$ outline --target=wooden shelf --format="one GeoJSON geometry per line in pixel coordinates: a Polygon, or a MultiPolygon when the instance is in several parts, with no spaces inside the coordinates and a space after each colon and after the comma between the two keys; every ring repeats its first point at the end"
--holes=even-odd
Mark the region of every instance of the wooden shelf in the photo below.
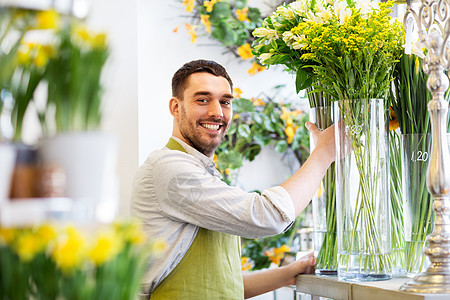
{"type": "Polygon", "coordinates": [[[383,281],[357,282],[352,282],[340,281],[335,277],[329,276],[329,277],[313,275],[304,275],[297,276],[296,285],[296,292],[339,300],[351,300],[355,299],[372,300],[377,300],[381,299],[386,300],[446,300],[450,299],[450,294],[416,294],[403,292],[399,291],[400,286],[412,279],[405,277],[400,277],[389,280],[383,281]]]}

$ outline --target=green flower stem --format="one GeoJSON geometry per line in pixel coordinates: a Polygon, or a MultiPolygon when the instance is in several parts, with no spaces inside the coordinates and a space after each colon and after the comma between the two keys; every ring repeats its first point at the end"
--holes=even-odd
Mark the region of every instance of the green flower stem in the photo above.
{"type": "MultiPolygon", "coordinates": [[[[342,261],[346,266],[346,270],[350,271],[350,255],[357,253],[361,253],[368,254],[366,258],[360,257],[359,262],[359,272],[363,272],[363,269],[378,272],[385,270],[390,267],[390,258],[385,254],[379,255],[382,246],[381,237],[375,222],[375,203],[374,194],[378,189],[378,178],[381,172],[381,157],[372,158],[372,148],[366,145],[370,145],[372,137],[368,129],[365,134],[365,146],[360,142],[361,134],[350,135],[350,142],[352,147],[356,165],[360,179],[356,201],[353,215],[355,219],[353,223],[348,250],[349,255],[342,256],[342,261]]],[[[364,116],[360,116],[361,105],[359,102],[355,104],[342,104],[348,107],[341,107],[342,116],[345,124],[352,125],[361,126],[360,117],[367,121],[368,115],[368,109],[363,110],[364,116]]],[[[364,124],[366,130],[370,124],[364,124]]]]}
{"type": "Polygon", "coordinates": [[[393,268],[402,267],[405,265],[405,257],[404,253],[405,245],[404,231],[403,208],[402,185],[401,163],[400,138],[399,133],[395,131],[390,131],[390,172],[391,176],[390,181],[391,217],[391,223],[392,259],[393,268]]]}

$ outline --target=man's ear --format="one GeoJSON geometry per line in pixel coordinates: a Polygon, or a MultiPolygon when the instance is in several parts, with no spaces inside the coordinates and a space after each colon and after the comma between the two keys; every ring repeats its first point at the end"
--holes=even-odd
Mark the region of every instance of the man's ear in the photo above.
{"type": "Polygon", "coordinates": [[[180,100],[178,98],[174,97],[172,97],[169,102],[169,107],[171,115],[176,119],[180,118],[179,117],[179,107],[180,103],[179,102],[180,100]]]}

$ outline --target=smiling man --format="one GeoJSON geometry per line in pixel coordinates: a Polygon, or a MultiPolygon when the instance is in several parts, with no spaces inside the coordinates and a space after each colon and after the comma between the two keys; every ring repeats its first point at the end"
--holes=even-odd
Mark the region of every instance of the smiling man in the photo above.
{"type": "Polygon", "coordinates": [[[141,219],[146,233],[150,239],[163,239],[170,245],[164,254],[151,262],[144,278],[144,297],[152,299],[241,299],[255,296],[294,283],[296,275],[313,271],[314,257],[309,255],[284,267],[264,271],[241,274],[240,255],[240,237],[255,238],[281,233],[290,227],[298,214],[306,207],[328,167],[334,159],[334,128],[320,132],[311,122],[306,124],[313,136],[316,147],[302,168],[281,185],[264,190],[261,194],[246,192],[236,187],[228,186],[222,181],[213,161],[213,155],[229,128],[232,117],[232,82],[224,67],[212,61],[197,60],[185,64],[174,75],[172,81],[172,97],[169,102],[169,108],[174,120],[172,136],[165,147],[152,153],[140,168],[135,178],[132,199],[132,214],[141,219]]]}

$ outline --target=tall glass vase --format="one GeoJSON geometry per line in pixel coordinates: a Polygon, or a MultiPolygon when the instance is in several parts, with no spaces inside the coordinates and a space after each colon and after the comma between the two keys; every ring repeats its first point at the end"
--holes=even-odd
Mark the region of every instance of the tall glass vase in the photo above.
{"type": "Polygon", "coordinates": [[[402,158],[401,133],[396,130],[390,130],[389,133],[390,181],[390,192],[391,214],[391,234],[392,252],[391,259],[393,276],[401,277],[406,275],[405,262],[405,246],[404,221],[403,206],[404,206],[402,190],[402,158]]]}
{"type": "Polygon", "coordinates": [[[337,232],[338,262],[338,276],[340,280],[355,281],[385,280],[392,277],[390,257],[391,247],[390,222],[389,185],[388,181],[389,173],[387,116],[384,101],[380,99],[361,99],[357,100],[342,100],[334,103],[334,115],[336,140],[336,190],[337,232]]]}
{"type": "MultiPolygon", "coordinates": [[[[335,178],[335,165],[333,162],[325,174],[318,190],[315,194],[312,201],[314,233],[314,248],[316,259],[315,271],[317,275],[337,275],[337,255],[336,232],[336,201],[335,178]]],[[[316,107],[310,109],[309,117],[309,121],[316,124],[317,127],[322,130],[327,128],[333,124],[332,106],[316,107]]],[[[312,139],[310,138],[311,152],[315,146],[312,139]]]]}
{"type": "Polygon", "coordinates": [[[402,159],[403,179],[404,211],[405,233],[405,265],[407,276],[413,276],[417,273],[425,270],[428,265],[427,259],[423,252],[426,236],[432,232],[434,221],[434,212],[432,207],[433,203],[431,195],[427,190],[426,181],[427,168],[430,156],[431,134],[402,134],[402,159]]]}

